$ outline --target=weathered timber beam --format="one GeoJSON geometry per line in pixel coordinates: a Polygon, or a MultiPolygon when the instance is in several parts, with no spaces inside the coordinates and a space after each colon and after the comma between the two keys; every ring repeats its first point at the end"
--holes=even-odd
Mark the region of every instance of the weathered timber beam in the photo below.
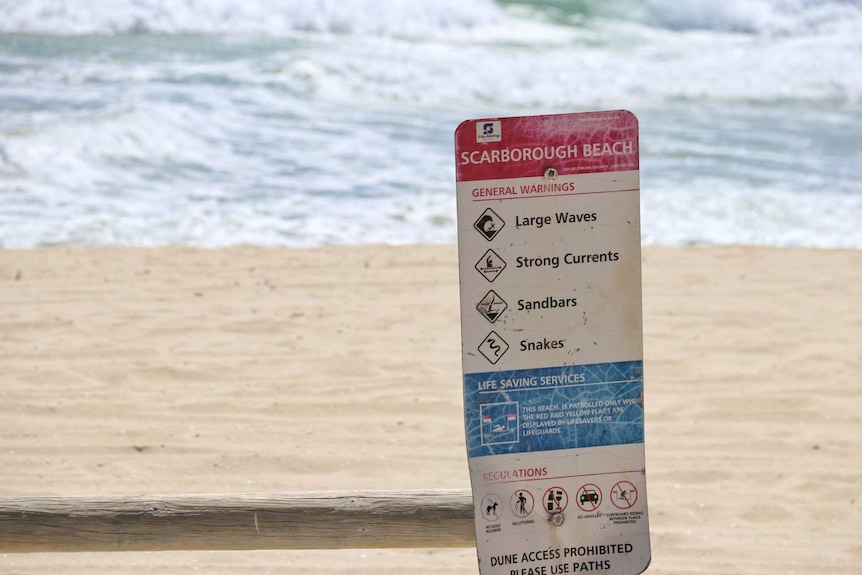
{"type": "Polygon", "coordinates": [[[470,547],[475,545],[472,499],[469,490],[425,490],[421,491],[378,491],[184,495],[91,497],[0,497],[0,552],[53,552],[296,549],[391,548],[470,547]]]}

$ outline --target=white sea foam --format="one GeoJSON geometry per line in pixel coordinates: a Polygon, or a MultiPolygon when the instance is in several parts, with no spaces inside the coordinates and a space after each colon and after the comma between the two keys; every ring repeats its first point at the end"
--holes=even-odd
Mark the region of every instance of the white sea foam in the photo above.
{"type": "Polygon", "coordinates": [[[805,34],[830,32],[848,25],[857,26],[862,18],[862,4],[857,0],[724,0],[719,2],[712,0],[645,0],[642,17],[648,22],[676,30],[699,29],[761,34],[805,34]]]}
{"type": "MultiPolygon", "coordinates": [[[[702,30],[764,35],[783,34],[805,34],[830,33],[835,30],[857,27],[862,17],[862,2],[857,0],[610,0],[560,0],[530,3],[531,7],[539,9],[551,20],[564,20],[579,24],[595,19],[624,20],[643,23],[659,28],[677,31],[690,30],[702,30]]],[[[517,7],[522,4],[521,0],[500,0],[503,4],[517,7]]]]}
{"type": "Polygon", "coordinates": [[[302,31],[372,34],[380,34],[402,37],[424,36],[437,30],[467,28],[497,21],[501,17],[498,10],[490,0],[436,0],[432,2],[418,2],[414,0],[178,0],[103,0],[96,2],[85,0],[0,0],[0,32],[66,35],[79,34],[174,33],[254,33],[281,34],[302,31]]]}
{"type": "MultiPolygon", "coordinates": [[[[126,34],[133,33],[261,33],[277,35],[311,31],[408,37],[430,37],[445,31],[470,29],[500,23],[505,18],[500,6],[489,0],[437,0],[430,2],[406,0],[104,0],[97,2],[83,0],[0,0],[0,33],[28,33],[58,35],[126,34]]],[[[581,23],[591,16],[636,21],[673,30],[705,30],[763,34],[795,34],[830,33],[838,29],[856,28],[862,18],[862,0],[646,0],[581,0],[526,3],[533,9],[543,9],[554,19],[581,23]]],[[[522,2],[502,0],[503,7],[517,9],[522,2]]]]}
{"type": "Polygon", "coordinates": [[[856,141],[862,116],[862,26],[858,1],[766,0],[715,2],[688,0],[555,0],[527,2],[377,0],[333,1],[194,0],[166,1],[0,0],[0,247],[26,247],[49,244],[154,245],[165,243],[299,245],[375,242],[455,242],[452,130],[464,118],[628,107],[640,116],[645,241],[657,243],[742,243],[862,247],[862,158],[856,141]]]}

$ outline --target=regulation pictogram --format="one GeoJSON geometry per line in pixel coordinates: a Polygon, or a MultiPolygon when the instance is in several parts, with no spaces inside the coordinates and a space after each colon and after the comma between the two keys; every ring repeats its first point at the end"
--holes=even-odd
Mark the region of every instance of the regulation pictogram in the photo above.
{"type": "Polygon", "coordinates": [[[527,517],[534,510],[535,501],[533,495],[528,491],[519,489],[513,493],[510,499],[511,508],[515,516],[521,518],[527,517]]]}
{"type": "Polygon", "coordinates": [[[493,522],[499,520],[502,512],[502,503],[500,497],[495,494],[488,494],[483,499],[481,503],[480,510],[482,515],[486,521],[493,522]]]}
{"type": "Polygon", "coordinates": [[[476,307],[482,316],[492,323],[496,322],[497,320],[507,308],[507,304],[494,290],[490,290],[479,302],[476,307]]]}
{"type": "Polygon", "coordinates": [[[600,488],[594,484],[588,484],[581,485],[576,495],[576,502],[579,508],[586,512],[591,512],[596,510],[600,506],[602,499],[602,493],[600,488]]]}
{"type": "Polygon", "coordinates": [[[499,360],[508,350],[509,346],[505,340],[495,332],[491,331],[483,340],[481,344],[477,348],[487,360],[493,364],[496,364],[499,360]]]}
{"type": "Polygon", "coordinates": [[[488,207],[474,223],[474,227],[487,241],[492,241],[505,225],[505,223],[500,216],[488,207]]]}
{"type": "Polygon", "coordinates": [[[614,485],[611,491],[611,501],[616,508],[623,509],[629,509],[636,503],[638,496],[638,492],[635,486],[630,481],[620,481],[614,485]]]}
{"type": "Polygon", "coordinates": [[[506,262],[494,251],[489,248],[480,259],[475,266],[475,269],[483,275],[487,281],[492,282],[496,279],[506,266],[506,262]]]}
{"type": "Polygon", "coordinates": [[[565,510],[568,504],[568,496],[566,490],[560,487],[555,486],[546,490],[543,496],[543,504],[545,511],[552,514],[556,513],[560,513],[565,510]]]}

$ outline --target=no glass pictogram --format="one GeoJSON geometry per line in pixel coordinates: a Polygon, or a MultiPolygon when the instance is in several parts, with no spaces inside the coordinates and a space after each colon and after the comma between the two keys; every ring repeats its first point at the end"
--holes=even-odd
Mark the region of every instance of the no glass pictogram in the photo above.
{"type": "Polygon", "coordinates": [[[496,364],[502,356],[506,353],[510,346],[495,332],[491,331],[484,339],[478,347],[478,351],[480,351],[484,357],[493,364],[496,364]]]}
{"type": "Polygon", "coordinates": [[[474,227],[486,240],[491,241],[501,231],[505,224],[501,217],[492,210],[488,207],[474,223],[474,227]]]}
{"type": "Polygon", "coordinates": [[[565,510],[568,504],[568,495],[565,489],[558,487],[551,487],[544,492],[543,499],[543,503],[545,511],[552,514],[559,513],[565,510]]]}
{"type": "Polygon", "coordinates": [[[494,251],[490,249],[487,250],[476,264],[475,269],[484,276],[487,281],[493,282],[503,270],[506,266],[506,262],[494,251]]]}
{"type": "Polygon", "coordinates": [[[616,508],[623,509],[629,509],[637,502],[638,494],[636,487],[631,483],[627,481],[620,481],[614,485],[611,491],[611,501],[616,508]]]}
{"type": "Polygon", "coordinates": [[[507,308],[507,304],[494,290],[490,290],[479,302],[476,307],[480,314],[486,318],[489,322],[494,323],[507,308]]]}

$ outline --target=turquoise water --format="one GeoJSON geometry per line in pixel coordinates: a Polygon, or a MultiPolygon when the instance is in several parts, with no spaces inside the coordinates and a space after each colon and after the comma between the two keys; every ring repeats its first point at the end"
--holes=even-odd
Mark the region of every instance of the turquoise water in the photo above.
{"type": "Polygon", "coordinates": [[[13,249],[50,245],[139,246],[178,244],[217,246],[240,244],[304,246],[373,243],[455,243],[453,130],[466,118],[626,108],[641,118],[642,237],[647,244],[740,244],[862,248],[862,25],[862,2],[833,0],[619,1],[351,0],[191,0],[165,1],[0,0],[0,181],[0,246],[13,249]]]}

